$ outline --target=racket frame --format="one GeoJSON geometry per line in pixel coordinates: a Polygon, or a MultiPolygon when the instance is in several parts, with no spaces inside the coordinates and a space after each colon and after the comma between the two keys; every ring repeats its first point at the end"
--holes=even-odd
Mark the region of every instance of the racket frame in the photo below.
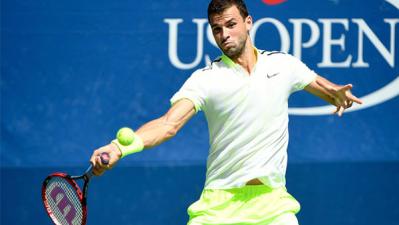
{"type": "Polygon", "coordinates": [[[67,181],[74,189],[77,195],[82,206],[82,225],[85,225],[87,220],[87,196],[88,184],[90,179],[92,175],[91,171],[92,167],[90,166],[86,173],[80,176],[71,176],[67,174],[59,172],[54,173],[49,175],[43,182],[42,187],[42,198],[46,211],[47,212],[49,216],[56,225],[61,225],[59,222],[57,223],[58,220],[54,215],[48,202],[48,200],[46,196],[46,188],[49,181],[55,177],[59,177],[67,181]],[[83,192],[81,190],[79,186],[75,181],[75,180],[84,179],[83,192]]]}
{"type": "MultiPolygon", "coordinates": [[[[88,186],[90,179],[94,176],[93,171],[93,166],[91,163],[89,167],[83,175],[77,176],[71,176],[67,174],[59,172],[53,173],[46,177],[42,184],[42,198],[44,205],[45,209],[49,216],[56,225],[61,225],[55,216],[51,209],[47,199],[46,194],[47,185],[50,180],[55,177],[59,177],[67,181],[75,190],[78,196],[80,202],[82,206],[82,225],[86,225],[87,219],[87,194],[88,186]],[[83,189],[83,193],[79,186],[75,181],[75,180],[84,179],[83,189]]],[[[109,163],[109,153],[103,151],[100,155],[101,162],[106,165],[109,163]]]]}

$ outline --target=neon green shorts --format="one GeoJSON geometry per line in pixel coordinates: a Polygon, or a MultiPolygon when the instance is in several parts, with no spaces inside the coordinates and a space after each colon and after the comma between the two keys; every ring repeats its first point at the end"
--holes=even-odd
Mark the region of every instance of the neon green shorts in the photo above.
{"type": "Polygon", "coordinates": [[[199,200],[195,202],[188,208],[188,212],[190,219],[187,225],[299,225],[295,215],[300,209],[300,205],[287,191],[285,187],[274,189],[264,185],[249,185],[240,188],[224,189],[204,189],[199,200]]]}

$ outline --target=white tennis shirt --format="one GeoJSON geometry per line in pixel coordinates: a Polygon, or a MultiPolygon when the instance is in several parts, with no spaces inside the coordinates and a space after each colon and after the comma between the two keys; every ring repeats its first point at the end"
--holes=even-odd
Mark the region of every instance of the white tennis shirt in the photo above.
{"type": "Polygon", "coordinates": [[[210,147],[207,162],[207,169],[205,189],[225,189],[244,186],[251,179],[258,178],[265,184],[274,188],[284,186],[287,163],[288,129],[288,99],[291,93],[302,89],[316,78],[316,73],[311,70],[299,60],[291,55],[279,52],[271,52],[256,50],[257,61],[250,75],[239,65],[235,63],[224,54],[210,65],[194,72],[175,95],[171,99],[172,104],[183,98],[187,98],[193,102],[197,112],[202,110],[205,114],[208,124],[210,139],[210,147]]]}

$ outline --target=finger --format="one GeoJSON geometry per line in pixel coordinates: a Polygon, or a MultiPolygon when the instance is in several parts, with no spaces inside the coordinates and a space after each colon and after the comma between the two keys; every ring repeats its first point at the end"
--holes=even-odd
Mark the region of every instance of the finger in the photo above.
{"type": "Polygon", "coordinates": [[[105,171],[106,169],[102,167],[98,162],[94,168],[93,166],[93,174],[97,176],[101,176],[105,171]]]}
{"type": "Polygon", "coordinates": [[[353,101],[347,100],[347,108],[349,108],[353,105],[353,101]]]}
{"type": "Polygon", "coordinates": [[[340,116],[342,116],[345,109],[345,108],[341,106],[339,111],[338,112],[338,116],[342,117],[340,116]]]}
{"type": "Polygon", "coordinates": [[[104,153],[103,151],[99,156],[98,155],[97,161],[101,169],[106,170],[107,170],[111,169],[115,162],[115,159],[113,159],[113,154],[107,152],[109,158],[105,159],[105,157],[100,155],[104,153]]]}
{"type": "Polygon", "coordinates": [[[339,90],[346,91],[350,90],[354,87],[353,86],[352,84],[347,84],[347,85],[340,87],[339,90]]]}
{"type": "Polygon", "coordinates": [[[333,113],[333,114],[337,114],[339,110],[340,106],[337,106],[334,112],[333,113]]]}
{"type": "Polygon", "coordinates": [[[103,169],[107,168],[107,166],[105,163],[104,165],[101,159],[101,155],[100,154],[96,156],[96,164],[99,166],[97,167],[103,169]]]}
{"type": "Polygon", "coordinates": [[[96,176],[101,176],[104,172],[105,171],[97,168],[94,168],[93,170],[93,174],[96,176]]]}
{"type": "Polygon", "coordinates": [[[346,109],[348,106],[348,101],[347,100],[343,100],[341,106],[342,108],[346,109]]]}
{"type": "Polygon", "coordinates": [[[343,107],[340,105],[339,104],[336,108],[336,111],[335,109],[334,114],[338,114],[336,115],[340,116],[342,115],[341,111],[343,107]]]}
{"type": "Polygon", "coordinates": [[[96,157],[98,154],[98,150],[95,150],[92,155],[90,159],[90,163],[94,166],[92,167],[95,167],[97,163],[96,162],[96,157]]]}
{"type": "Polygon", "coordinates": [[[99,170],[95,168],[93,168],[92,171],[93,175],[98,176],[99,174],[99,170]]]}
{"type": "Polygon", "coordinates": [[[94,166],[96,165],[95,155],[94,157],[93,155],[90,159],[90,163],[94,166]]]}
{"type": "Polygon", "coordinates": [[[364,102],[362,100],[353,95],[354,94],[349,93],[348,95],[348,99],[359,104],[361,104],[364,102]]]}

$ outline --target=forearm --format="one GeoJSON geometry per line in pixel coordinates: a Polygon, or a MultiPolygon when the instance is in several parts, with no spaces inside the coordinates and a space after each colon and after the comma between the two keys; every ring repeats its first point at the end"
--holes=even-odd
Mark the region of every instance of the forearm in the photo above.
{"type": "Polygon", "coordinates": [[[316,82],[321,86],[326,87],[324,86],[329,86],[335,88],[337,88],[341,86],[331,82],[330,81],[323,77],[318,75],[316,78],[316,82]]]}
{"type": "Polygon", "coordinates": [[[354,102],[359,103],[357,104],[362,104],[362,100],[353,95],[350,90],[352,89],[352,84],[340,85],[335,84],[320,76],[317,76],[315,80],[305,87],[305,90],[312,94],[313,94],[323,99],[333,105],[337,107],[335,113],[341,116],[345,109],[350,108],[354,102]]]}
{"type": "MultiPolygon", "coordinates": [[[[331,104],[336,106],[335,100],[334,99],[329,92],[325,88],[321,87],[316,78],[316,80],[317,81],[313,82],[306,87],[305,86],[305,90],[314,95],[322,99],[331,104]]],[[[335,85],[334,83],[333,85],[335,85]]]]}
{"type": "Polygon", "coordinates": [[[139,128],[136,132],[136,133],[143,141],[145,149],[146,148],[150,148],[158,145],[168,140],[174,136],[177,132],[176,126],[172,123],[168,122],[164,116],[163,117],[153,120],[145,124],[139,128]]]}
{"type": "Polygon", "coordinates": [[[144,148],[150,148],[158,145],[166,141],[176,135],[176,134],[193,115],[195,115],[195,109],[193,104],[190,100],[182,99],[173,105],[165,115],[159,118],[149,122],[140,127],[135,133],[142,139],[144,144],[144,148]]]}
{"type": "Polygon", "coordinates": [[[143,150],[143,148],[150,148],[160,144],[176,135],[176,134],[182,127],[196,112],[194,105],[189,99],[182,99],[175,103],[164,116],[146,123],[135,132],[129,128],[123,128],[118,131],[116,140],[109,144],[94,151],[90,160],[93,165],[93,173],[96,175],[100,175],[107,169],[111,168],[123,157],[143,150]],[[104,152],[109,153],[110,157],[109,165],[102,164],[99,155],[104,152]]]}

